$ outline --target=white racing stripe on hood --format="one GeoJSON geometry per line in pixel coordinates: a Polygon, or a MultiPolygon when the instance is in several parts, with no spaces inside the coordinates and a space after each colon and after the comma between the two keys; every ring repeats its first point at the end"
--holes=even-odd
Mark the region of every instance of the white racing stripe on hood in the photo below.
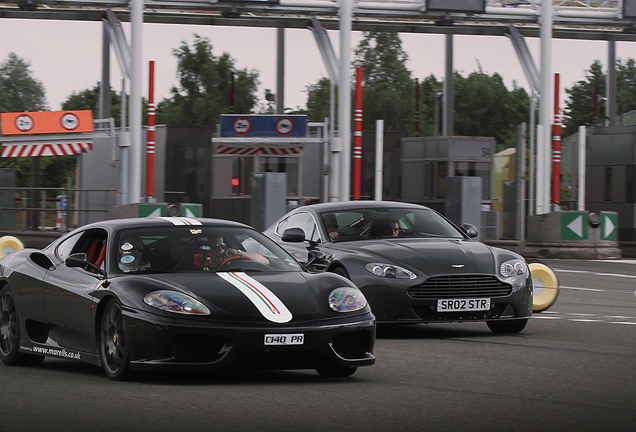
{"type": "Polygon", "coordinates": [[[175,225],[202,225],[202,223],[196,219],[183,217],[162,217],[160,218],[169,221],[175,225]]]}
{"type": "Polygon", "coordinates": [[[229,272],[225,273],[221,272],[216,274],[233,285],[243,293],[257,308],[264,317],[272,322],[283,323],[289,322],[292,318],[292,314],[281,301],[270,290],[260,283],[243,272],[229,272]]]}

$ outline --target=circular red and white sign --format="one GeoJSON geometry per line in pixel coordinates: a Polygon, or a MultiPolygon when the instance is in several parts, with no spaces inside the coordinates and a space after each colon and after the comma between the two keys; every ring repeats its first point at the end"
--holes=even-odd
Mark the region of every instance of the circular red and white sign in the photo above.
{"type": "Polygon", "coordinates": [[[73,113],[65,113],[61,118],[60,122],[63,128],[67,130],[72,130],[76,129],[79,125],[79,118],[73,113]]]}
{"type": "Polygon", "coordinates": [[[248,133],[251,129],[252,125],[250,119],[246,117],[239,117],[233,122],[232,126],[234,133],[238,134],[239,135],[244,135],[248,133]]]}
{"type": "Polygon", "coordinates": [[[34,126],[34,121],[30,116],[25,114],[26,115],[21,115],[15,118],[15,125],[17,129],[23,132],[27,132],[31,130],[34,126]]]}
{"type": "Polygon", "coordinates": [[[293,131],[294,127],[294,123],[292,119],[288,117],[282,117],[276,122],[275,127],[277,133],[281,135],[287,135],[293,131]]]}

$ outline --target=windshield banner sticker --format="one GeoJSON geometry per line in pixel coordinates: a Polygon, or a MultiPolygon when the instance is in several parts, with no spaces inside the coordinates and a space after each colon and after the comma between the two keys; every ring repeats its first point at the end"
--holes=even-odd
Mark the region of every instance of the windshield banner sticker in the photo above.
{"type": "Polygon", "coordinates": [[[262,315],[267,319],[273,322],[280,323],[286,323],[292,319],[292,314],[281,301],[270,290],[260,283],[243,272],[229,272],[227,273],[216,273],[221,277],[233,285],[243,293],[257,308],[262,315]]]}

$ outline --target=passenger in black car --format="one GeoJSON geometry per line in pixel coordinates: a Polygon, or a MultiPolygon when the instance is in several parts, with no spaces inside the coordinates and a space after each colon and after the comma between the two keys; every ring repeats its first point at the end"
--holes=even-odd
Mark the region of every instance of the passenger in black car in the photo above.
{"type": "Polygon", "coordinates": [[[397,220],[393,218],[389,217],[385,217],[381,218],[372,220],[369,230],[369,238],[397,237],[399,236],[400,232],[399,224],[397,220]]]}

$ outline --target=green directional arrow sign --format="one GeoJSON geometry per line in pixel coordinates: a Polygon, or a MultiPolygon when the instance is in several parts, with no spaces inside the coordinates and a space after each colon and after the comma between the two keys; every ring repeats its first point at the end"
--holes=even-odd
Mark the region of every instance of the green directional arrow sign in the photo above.
{"type": "Polygon", "coordinates": [[[181,207],[181,216],[185,217],[196,218],[201,217],[201,205],[199,204],[183,204],[181,207]]]}
{"type": "Polygon", "coordinates": [[[138,217],[159,217],[166,216],[166,204],[139,204],[138,209],[138,217]]]}
{"type": "Polygon", "coordinates": [[[613,213],[602,213],[601,231],[600,236],[601,240],[617,241],[618,215],[613,213]]]}
{"type": "Polygon", "coordinates": [[[588,226],[587,213],[569,212],[563,212],[561,215],[561,240],[584,240],[588,239],[588,226]]]}

